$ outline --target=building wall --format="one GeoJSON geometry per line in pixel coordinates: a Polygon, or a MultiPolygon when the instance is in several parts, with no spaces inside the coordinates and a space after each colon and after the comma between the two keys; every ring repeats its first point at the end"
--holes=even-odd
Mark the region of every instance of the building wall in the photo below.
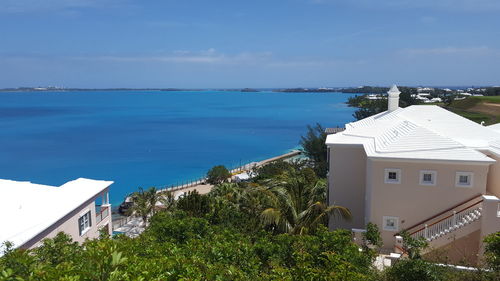
{"type": "MultiPolygon", "coordinates": [[[[482,212],[481,221],[481,240],[483,240],[486,236],[496,232],[500,231],[500,199],[495,196],[489,195],[485,195],[487,196],[483,196],[482,212]]],[[[485,248],[481,247],[480,255],[484,254],[484,249],[485,248]]]]}
{"type": "Polygon", "coordinates": [[[367,197],[371,202],[367,211],[370,217],[370,221],[378,225],[381,232],[385,249],[391,249],[395,243],[393,235],[399,231],[414,225],[454,206],[464,201],[485,193],[488,169],[488,165],[464,165],[449,163],[440,163],[395,162],[380,160],[370,160],[368,175],[371,179],[371,185],[367,187],[367,197]],[[456,171],[473,172],[473,186],[469,188],[455,186],[456,171]],[[432,170],[437,171],[437,181],[435,186],[422,186],[419,179],[421,170],[432,170]],[[401,184],[384,183],[385,168],[392,168],[401,169],[401,184]],[[383,216],[399,217],[399,228],[395,231],[389,231],[383,230],[383,216]]]}
{"type": "Polygon", "coordinates": [[[354,228],[364,228],[365,224],[364,216],[365,212],[366,156],[364,149],[361,145],[357,146],[334,145],[330,146],[329,173],[328,179],[329,189],[329,204],[334,204],[346,207],[352,212],[352,221],[335,220],[331,218],[329,223],[330,229],[341,228],[351,229],[354,228]]]}
{"type": "Polygon", "coordinates": [[[487,191],[488,193],[497,196],[495,197],[500,197],[500,157],[490,154],[488,156],[496,161],[495,163],[491,164],[489,169],[488,176],[487,191]]]}
{"type": "Polygon", "coordinates": [[[21,246],[20,248],[29,249],[35,248],[39,246],[43,243],[43,239],[55,237],[59,232],[63,232],[71,236],[72,240],[80,243],[85,241],[86,238],[91,239],[98,238],[100,228],[109,224],[109,234],[112,234],[111,216],[111,212],[110,210],[109,215],[98,224],[96,220],[96,211],[95,200],[99,197],[108,192],[108,188],[101,193],[88,200],[88,201],[81,205],[54,224],[21,246]],[[79,232],[79,223],[78,221],[81,216],[90,210],[91,214],[91,228],[81,236],[79,232]]]}
{"type": "Polygon", "coordinates": [[[436,249],[434,249],[430,252],[424,255],[424,258],[431,261],[441,263],[458,265],[471,266],[476,266],[478,263],[478,254],[480,245],[481,245],[480,233],[479,229],[463,237],[456,239],[450,239],[449,243],[443,247],[436,249]]]}

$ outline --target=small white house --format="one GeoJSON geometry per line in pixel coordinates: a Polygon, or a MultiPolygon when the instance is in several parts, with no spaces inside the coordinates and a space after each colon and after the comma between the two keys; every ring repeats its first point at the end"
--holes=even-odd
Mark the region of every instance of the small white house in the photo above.
{"type": "Polygon", "coordinates": [[[110,235],[112,231],[111,208],[108,192],[112,181],[105,181],[80,178],[64,184],[58,187],[11,180],[0,180],[0,220],[2,224],[0,231],[0,243],[11,242],[15,248],[29,249],[39,246],[43,239],[55,237],[59,232],[63,232],[71,236],[74,241],[82,242],[86,239],[98,238],[100,230],[105,229],[110,235]]]}

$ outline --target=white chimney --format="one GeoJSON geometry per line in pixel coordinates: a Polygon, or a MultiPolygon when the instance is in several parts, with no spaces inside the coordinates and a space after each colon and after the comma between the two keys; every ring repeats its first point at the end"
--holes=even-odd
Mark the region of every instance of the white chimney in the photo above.
{"type": "Polygon", "coordinates": [[[388,112],[391,112],[399,108],[399,96],[400,92],[396,85],[393,85],[387,93],[388,93],[388,112]]]}

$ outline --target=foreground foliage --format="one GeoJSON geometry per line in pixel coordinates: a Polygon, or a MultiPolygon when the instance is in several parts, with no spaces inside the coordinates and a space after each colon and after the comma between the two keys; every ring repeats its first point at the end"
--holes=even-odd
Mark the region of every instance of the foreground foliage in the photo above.
{"type": "Polygon", "coordinates": [[[313,236],[275,235],[265,232],[255,233],[251,235],[242,233],[232,228],[210,225],[207,219],[190,217],[182,213],[170,214],[163,212],[152,217],[150,229],[137,239],[132,239],[121,236],[114,239],[107,239],[88,241],[81,245],[71,242],[65,234],[59,234],[56,238],[47,240],[40,248],[30,251],[9,251],[0,260],[0,280],[218,280],[366,280],[370,274],[370,258],[359,252],[357,247],[351,243],[350,233],[343,231],[331,232],[323,228],[313,236]]]}

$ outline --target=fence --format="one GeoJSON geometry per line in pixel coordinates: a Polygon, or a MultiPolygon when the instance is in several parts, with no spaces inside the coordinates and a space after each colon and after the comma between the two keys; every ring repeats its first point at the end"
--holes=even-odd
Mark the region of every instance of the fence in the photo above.
{"type": "MultiPolygon", "coordinates": [[[[194,179],[185,181],[177,182],[177,184],[174,184],[165,186],[158,188],[159,192],[170,191],[174,191],[190,187],[196,186],[202,184],[206,184],[207,178],[205,177],[202,177],[194,179]]],[[[259,163],[255,162],[248,162],[245,164],[241,165],[242,161],[241,163],[240,161],[240,165],[232,166],[235,168],[231,168],[227,169],[229,170],[231,174],[236,174],[241,173],[246,171],[250,171],[257,166],[258,166],[259,163]]]]}
{"type": "Polygon", "coordinates": [[[120,217],[119,219],[115,220],[112,221],[113,229],[113,231],[118,228],[128,223],[133,217],[132,216],[128,216],[126,217],[120,217]]]}
{"type": "Polygon", "coordinates": [[[100,213],[96,214],[96,223],[98,224],[105,218],[109,215],[109,207],[101,207],[100,213]]]}

